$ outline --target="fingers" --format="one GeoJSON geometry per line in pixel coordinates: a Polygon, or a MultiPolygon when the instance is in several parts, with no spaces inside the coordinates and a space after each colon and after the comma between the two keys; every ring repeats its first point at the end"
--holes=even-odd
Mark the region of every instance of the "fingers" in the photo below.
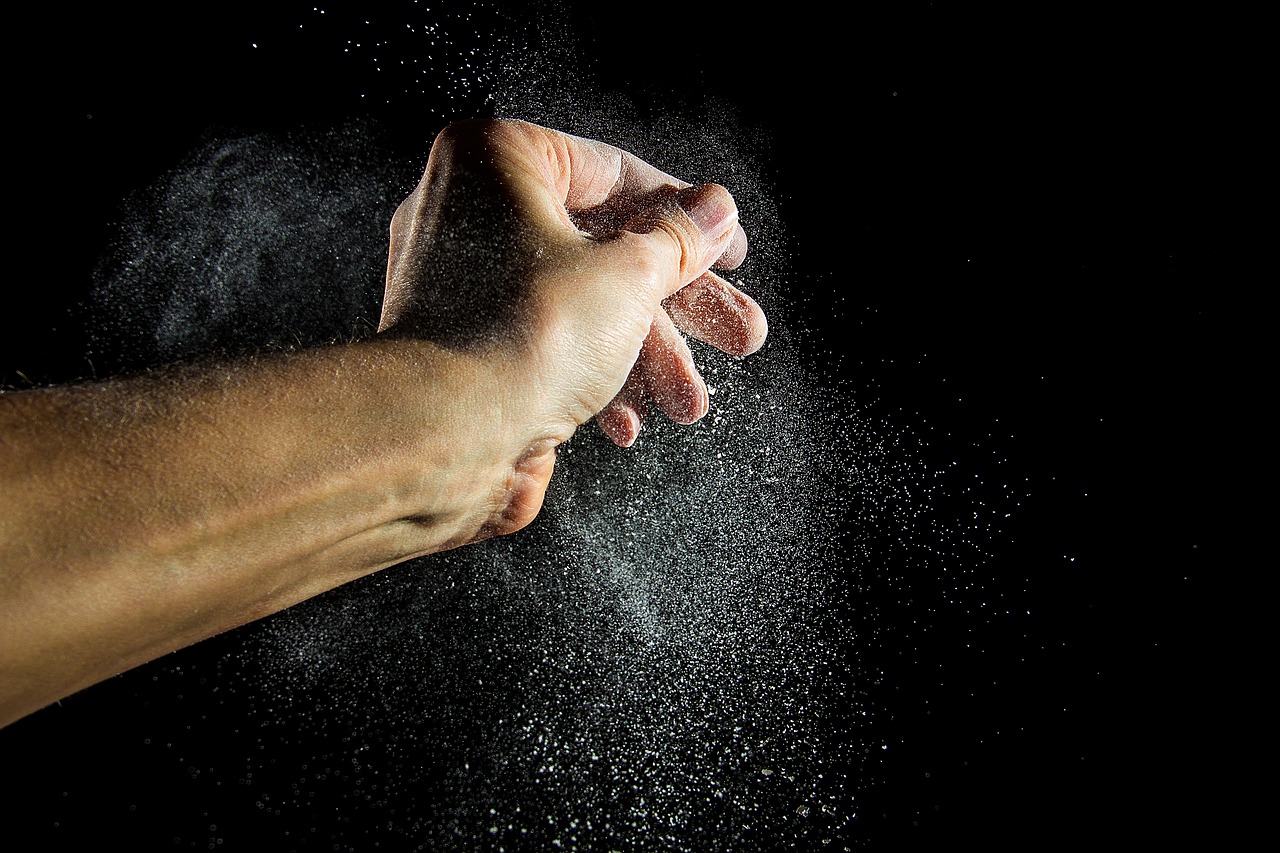
{"type": "MultiPolygon", "coordinates": [[[[737,227],[738,210],[732,196],[722,186],[707,184],[664,193],[655,203],[627,221],[623,231],[645,236],[645,247],[664,274],[661,298],[668,297],[706,272],[733,244],[737,227]]],[[[617,243],[624,252],[628,248],[617,243]]]]}
{"type": "Polygon", "coordinates": [[[620,447],[630,447],[635,441],[639,433],[642,422],[647,415],[649,407],[639,366],[633,367],[623,387],[615,398],[596,415],[596,422],[608,437],[620,447]]]}
{"type": "Polygon", "coordinates": [[[632,154],[602,142],[550,131],[556,134],[560,146],[552,151],[562,158],[560,167],[565,173],[563,202],[570,213],[593,209],[643,206],[657,191],[667,188],[682,189],[689,184],[655,167],[632,154]]]}
{"type": "MultiPolygon", "coordinates": [[[[458,136],[475,146],[477,138],[509,166],[508,178],[519,171],[533,178],[554,201],[561,221],[598,239],[606,239],[624,229],[637,231],[636,220],[669,205],[672,195],[696,220],[700,230],[719,240],[718,215],[732,215],[732,222],[727,224],[729,238],[707,265],[723,270],[734,269],[742,263],[747,250],[747,236],[737,220],[737,208],[727,190],[720,192],[699,190],[630,153],[600,141],[574,136],[525,122],[506,120],[459,122],[442,133],[436,144],[447,152],[458,136]],[[702,217],[710,211],[716,220],[715,234],[702,217]]],[[[697,257],[699,266],[705,258],[697,257]]]]}
{"type": "Polygon", "coordinates": [[[709,404],[707,388],[693,361],[692,355],[684,338],[664,312],[658,312],[644,344],[637,365],[644,384],[644,389],[657,406],[675,422],[688,425],[697,421],[707,413],[709,404]]]}
{"type": "Polygon", "coordinates": [[[729,245],[719,259],[712,265],[714,269],[729,270],[736,269],[744,260],[748,247],[747,236],[739,224],[733,234],[729,245]]]}
{"type": "MultiPolygon", "coordinates": [[[[632,239],[597,242],[598,253],[617,253],[616,262],[635,268],[640,265],[655,272],[648,285],[651,295],[672,300],[685,325],[701,336],[723,345],[730,351],[748,351],[757,346],[762,330],[754,302],[706,270],[733,246],[738,211],[728,191],[716,184],[664,192],[656,203],[627,222],[624,231],[632,239]],[[687,297],[675,296],[696,281],[695,291],[687,297]]],[[[617,445],[631,446],[638,434],[649,400],[676,423],[692,424],[708,413],[709,395],[686,341],[670,315],[655,300],[648,331],[624,388],[596,417],[601,428],[617,445]]]]}
{"type": "MultiPolygon", "coordinates": [[[[548,173],[559,176],[560,199],[577,228],[601,239],[617,232],[641,212],[658,204],[673,191],[689,188],[690,184],[659,169],[632,154],[605,143],[539,128],[545,133],[553,134],[552,143],[543,149],[557,161],[548,173]]],[[[747,247],[747,237],[740,224],[734,222],[732,240],[713,265],[720,269],[733,269],[742,263],[747,247]]]]}
{"type": "Polygon", "coordinates": [[[753,299],[714,273],[707,272],[667,298],[662,304],[677,327],[691,337],[709,344],[732,356],[743,357],[759,350],[766,338],[768,327],[764,313],[753,299]]]}
{"type": "Polygon", "coordinates": [[[758,351],[767,336],[767,320],[754,300],[715,274],[708,272],[672,295],[663,304],[666,313],[660,313],[622,390],[596,417],[597,424],[613,442],[621,447],[629,447],[635,442],[648,411],[650,396],[663,412],[679,423],[692,423],[706,414],[709,404],[705,383],[680,332],[711,345],[730,355],[742,357],[758,351]]]}
{"type": "Polygon", "coordinates": [[[683,424],[691,424],[702,418],[709,409],[709,397],[706,385],[694,363],[692,355],[684,338],[664,312],[659,312],[644,343],[639,357],[621,391],[596,417],[597,423],[605,434],[618,446],[629,447],[635,442],[651,401],[673,421],[683,424]]]}

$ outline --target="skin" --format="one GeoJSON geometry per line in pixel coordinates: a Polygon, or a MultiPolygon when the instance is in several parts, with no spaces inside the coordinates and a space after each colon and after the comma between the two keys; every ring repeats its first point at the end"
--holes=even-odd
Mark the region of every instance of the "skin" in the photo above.
{"type": "Polygon", "coordinates": [[[619,149],[518,121],[485,120],[453,124],[437,137],[423,179],[393,217],[381,328],[370,340],[232,362],[178,366],[103,382],[0,394],[0,726],[116,674],[404,560],[517,531],[536,518],[561,444],[592,418],[618,446],[630,446],[653,406],[678,423],[693,423],[708,411],[707,389],[690,356],[686,333],[739,357],[760,348],[767,328],[758,306],[709,269],[737,267],[747,248],[732,196],[719,185],[690,186],[619,149]]]}

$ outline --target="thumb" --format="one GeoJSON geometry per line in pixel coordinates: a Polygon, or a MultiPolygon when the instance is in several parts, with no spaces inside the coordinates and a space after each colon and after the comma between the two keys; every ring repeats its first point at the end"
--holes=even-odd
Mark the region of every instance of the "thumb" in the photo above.
{"type": "Polygon", "coordinates": [[[623,230],[640,235],[663,273],[665,298],[702,275],[729,249],[738,226],[738,210],[732,195],[722,185],[704,184],[667,193],[655,203],[628,221],[623,230]]]}

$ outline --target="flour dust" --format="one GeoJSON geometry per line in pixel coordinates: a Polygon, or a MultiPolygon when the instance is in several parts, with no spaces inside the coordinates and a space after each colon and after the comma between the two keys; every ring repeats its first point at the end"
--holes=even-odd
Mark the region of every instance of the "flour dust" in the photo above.
{"type": "MultiPolygon", "coordinates": [[[[708,103],[702,116],[642,115],[622,97],[558,79],[560,60],[543,41],[538,48],[446,54],[466,57],[466,87],[484,87],[495,111],[617,144],[690,181],[720,181],[735,194],[751,244],[748,260],[732,277],[771,315],[771,337],[761,352],[741,361],[693,344],[712,393],[709,415],[689,428],[652,416],[634,448],[618,450],[589,424],[563,448],[541,517],[516,535],[397,566],[239,630],[216,678],[239,709],[243,748],[195,758],[279,828],[281,849],[680,851],[849,848],[857,845],[860,794],[882,758],[871,697],[879,675],[863,654],[876,646],[878,625],[859,600],[868,575],[891,565],[981,562],[979,522],[933,516],[930,498],[947,488],[947,475],[926,465],[919,436],[876,415],[849,383],[821,372],[792,297],[806,286],[790,278],[787,236],[766,178],[769,135],[739,124],[729,108],[708,103]]],[[[95,301],[97,361],[119,370],[206,354],[317,345],[365,333],[377,323],[390,213],[418,179],[412,164],[388,163],[377,152],[378,128],[354,123],[346,128],[300,131],[296,136],[216,135],[170,176],[125,206],[118,240],[101,266],[95,301]]],[[[411,19],[402,38],[462,42],[423,14],[411,19]]],[[[383,57],[415,50],[398,41],[379,46],[383,57]]]]}

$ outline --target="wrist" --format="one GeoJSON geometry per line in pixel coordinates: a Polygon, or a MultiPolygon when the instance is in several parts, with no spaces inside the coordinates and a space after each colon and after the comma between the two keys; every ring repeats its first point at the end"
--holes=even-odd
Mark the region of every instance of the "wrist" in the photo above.
{"type": "MultiPolygon", "coordinates": [[[[365,343],[374,385],[361,404],[368,418],[379,424],[375,446],[388,449],[384,462],[391,466],[394,497],[388,503],[384,520],[388,530],[413,533],[404,538],[404,552],[388,558],[383,564],[519,530],[536,516],[555,461],[556,448],[573,434],[576,422],[555,409],[554,402],[564,396],[549,389],[537,368],[537,356],[527,351],[459,351],[416,339],[389,337],[365,343]]],[[[374,481],[364,487],[378,488],[374,481]]]]}
{"type": "Polygon", "coordinates": [[[414,339],[376,339],[359,345],[360,372],[364,375],[356,404],[358,420],[368,427],[367,440],[371,460],[363,490],[386,496],[381,522],[413,528],[421,541],[406,557],[468,542],[490,512],[495,494],[525,449],[519,430],[512,429],[507,389],[490,359],[414,339]]]}

